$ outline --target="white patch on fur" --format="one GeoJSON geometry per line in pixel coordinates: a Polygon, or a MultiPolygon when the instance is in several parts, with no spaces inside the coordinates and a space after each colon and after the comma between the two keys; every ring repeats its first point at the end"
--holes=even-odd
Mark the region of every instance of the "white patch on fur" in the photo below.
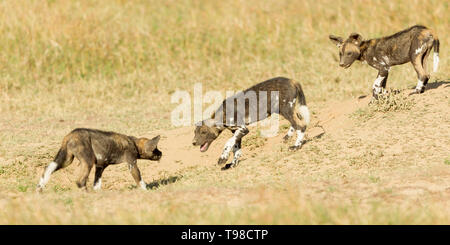
{"type": "Polygon", "coordinates": [[[291,126],[288,131],[287,134],[290,138],[294,133],[295,129],[291,126]]]}
{"type": "Polygon", "coordinates": [[[373,57],[373,61],[377,61],[376,57],[373,57]]]}
{"type": "Polygon", "coordinates": [[[376,94],[380,94],[382,90],[381,86],[381,82],[383,81],[385,77],[381,76],[377,76],[376,80],[374,81],[373,88],[374,89],[376,94]]]}
{"type": "Polygon", "coordinates": [[[294,146],[300,146],[304,137],[304,133],[300,130],[295,131],[297,132],[297,138],[295,142],[294,146]]]}
{"type": "Polygon", "coordinates": [[[420,47],[415,50],[415,54],[420,54],[418,53],[422,52],[423,48],[427,45],[426,44],[422,44],[420,47]]]}
{"type": "Polygon", "coordinates": [[[100,154],[95,154],[97,160],[102,160],[103,156],[100,154]]]}
{"type": "Polygon", "coordinates": [[[288,102],[291,108],[295,105],[296,99],[295,97],[292,102],[288,102]]]}
{"type": "Polygon", "coordinates": [[[310,113],[308,107],[305,105],[301,105],[298,110],[299,110],[299,112],[303,118],[306,124],[308,125],[310,122],[310,113]]]}
{"type": "Polygon", "coordinates": [[[383,58],[386,64],[389,64],[389,58],[386,56],[381,57],[383,58]]]}
{"type": "Polygon", "coordinates": [[[419,80],[418,81],[417,85],[415,89],[418,91],[419,91],[423,88],[424,84],[423,81],[419,80]]]}
{"type": "Polygon", "coordinates": [[[58,166],[56,162],[51,162],[47,167],[43,175],[40,179],[39,185],[37,185],[41,188],[43,188],[48,182],[50,178],[50,175],[54,172],[57,167],[58,166]]]}
{"type": "Polygon", "coordinates": [[[95,182],[93,189],[96,190],[100,190],[101,189],[102,181],[100,177],[97,182],[96,184],[95,182]]]}
{"type": "Polygon", "coordinates": [[[222,159],[223,159],[227,158],[232,148],[236,143],[236,137],[235,135],[227,141],[225,145],[222,153],[220,157],[222,159]]]}
{"type": "Polygon", "coordinates": [[[227,141],[225,145],[222,153],[220,157],[221,159],[225,159],[228,158],[229,153],[236,143],[238,135],[246,128],[244,127],[240,127],[240,128],[236,130],[233,136],[227,141]]]}
{"type": "Polygon", "coordinates": [[[436,52],[434,52],[433,57],[433,72],[437,72],[439,63],[439,54],[436,52]]]}
{"type": "Polygon", "coordinates": [[[141,181],[139,182],[141,189],[146,190],[147,190],[147,186],[145,182],[143,182],[145,181],[141,179],[141,181]]]}

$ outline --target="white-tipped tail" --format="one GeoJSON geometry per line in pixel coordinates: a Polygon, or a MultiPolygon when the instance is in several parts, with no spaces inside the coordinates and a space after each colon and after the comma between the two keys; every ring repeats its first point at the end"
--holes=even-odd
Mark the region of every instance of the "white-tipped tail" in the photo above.
{"type": "Polygon", "coordinates": [[[299,110],[300,115],[302,116],[307,125],[310,123],[310,113],[308,107],[305,105],[300,105],[299,110]]]}
{"type": "Polygon", "coordinates": [[[143,182],[145,181],[141,179],[140,184],[141,189],[143,190],[147,190],[147,186],[145,182],[143,182]]]}
{"type": "Polygon", "coordinates": [[[434,52],[433,57],[433,72],[437,72],[438,68],[439,60],[439,54],[436,52],[434,52]]]}
{"type": "Polygon", "coordinates": [[[50,176],[56,169],[58,165],[54,162],[51,162],[46,168],[43,175],[40,179],[38,186],[39,188],[43,188],[46,185],[50,178],[50,176]]]}

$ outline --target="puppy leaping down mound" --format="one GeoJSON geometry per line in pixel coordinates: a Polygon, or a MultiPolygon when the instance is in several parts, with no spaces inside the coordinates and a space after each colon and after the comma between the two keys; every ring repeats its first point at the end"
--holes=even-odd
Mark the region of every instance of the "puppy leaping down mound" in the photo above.
{"type": "Polygon", "coordinates": [[[79,188],[86,188],[86,184],[91,168],[95,166],[94,190],[101,189],[101,177],[104,170],[108,165],[126,162],[135,181],[142,189],[146,189],[146,183],[142,180],[140,172],[137,165],[137,159],[146,159],[156,161],[160,159],[163,154],[156,148],[161,136],[157,136],[152,139],[142,138],[138,138],[113,132],[107,132],[93,129],[77,128],[68,134],[63,140],[62,145],[54,159],[45,169],[39,182],[37,191],[41,191],[49,180],[52,173],[71,164],[75,156],[80,162],[81,169],[80,175],[76,183],[79,188]]]}
{"type": "Polygon", "coordinates": [[[300,84],[284,77],[278,77],[259,83],[244,91],[238,93],[224,100],[221,105],[210,118],[202,121],[198,123],[195,129],[195,134],[193,142],[193,146],[200,146],[200,151],[203,152],[207,151],[212,142],[226,129],[231,131],[233,135],[226,143],[222,153],[218,161],[219,165],[225,164],[231,151],[235,154],[231,163],[225,165],[222,169],[226,169],[236,167],[242,154],[241,147],[242,138],[249,133],[246,125],[265,119],[274,113],[280,114],[290,122],[291,126],[284,138],[286,142],[296,131],[297,137],[294,145],[289,148],[291,150],[296,150],[301,148],[306,128],[310,120],[310,116],[303,91],[300,84]]]}

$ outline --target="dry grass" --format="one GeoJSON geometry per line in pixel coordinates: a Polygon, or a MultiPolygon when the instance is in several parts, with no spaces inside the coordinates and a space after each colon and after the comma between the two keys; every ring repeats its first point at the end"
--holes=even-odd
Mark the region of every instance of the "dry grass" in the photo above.
{"type": "MultiPolygon", "coordinates": [[[[299,153],[289,153],[285,144],[274,144],[258,137],[255,130],[243,144],[249,148],[240,166],[232,171],[221,172],[214,163],[186,166],[180,161],[177,168],[170,169],[151,163],[140,163],[144,175],[154,188],[146,193],[136,190],[124,164],[104,171],[104,191],[100,193],[84,193],[77,190],[74,183],[77,171],[76,164],[55,174],[43,196],[35,194],[34,189],[42,169],[53,157],[64,135],[76,127],[91,127],[116,131],[132,135],[143,135],[156,130],[172,129],[170,113],[176,105],[169,103],[171,94],[177,90],[193,91],[193,83],[202,82],[204,90],[239,90],[257,82],[276,76],[291,77],[301,82],[313,114],[335,103],[369,93],[376,71],[368,66],[356,63],[348,71],[338,68],[336,47],[328,40],[328,34],[345,35],[357,31],[368,38],[386,35],[418,23],[431,27],[439,34],[441,45],[439,73],[433,74],[430,83],[448,78],[450,37],[446,35],[450,21],[449,4],[444,1],[286,1],[206,1],[108,1],[0,1],[0,224],[349,224],[449,224],[449,174],[448,89],[440,93],[424,93],[423,98],[439,98],[430,103],[396,96],[362,109],[376,113],[364,120],[357,119],[353,128],[309,142],[299,153]]],[[[391,69],[387,87],[404,90],[416,84],[416,74],[410,64],[391,69]]]]}
{"type": "Polygon", "coordinates": [[[414,106],[414,102],[412,97],[406,93],[402,93],[399,91],[394,91],[392,90],[387,93],[381,96],[376,100],[372,99],[368,107],[358,109],[351,115],[364,122],[374,117],[378,113],[384,113],[400,111],[406,110],[410,110],[414,106]]]}

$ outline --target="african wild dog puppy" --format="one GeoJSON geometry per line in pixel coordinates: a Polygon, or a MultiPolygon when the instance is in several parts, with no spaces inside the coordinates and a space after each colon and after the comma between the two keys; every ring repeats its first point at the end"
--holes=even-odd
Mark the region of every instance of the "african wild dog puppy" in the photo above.
{"type": "Polygon", "coordinates": [[[226,169],[236,167],[242,154],[241,147],[242,138],[249,133],[247,125],[264,119],[268,117],[273,113],[280,114],[290,122],[291,126],[284,138],[285,142],[296,132],[297,138],[294,145],[289,148],[291,150],[296,150],[301,148],[306,127],[310,120],[310,116],[303,91],[300,84],[284,77],[277,77],[257,84],[224,100],[221,105],[211,117],[198,123],[195,129],[195,135],[193,141],[193,146],[200,146],[200,152],[206,152],[212,143],[224,129],[228,129],[233,133],[233,137],[226,142],[223,152],[218,161],[219,166],[225,163],[232,148],[234,157],[231,163],[225,165],[222,169],[226,169]],[[256,100],[251,103],[249,98],[252,93],[256,96],[256,100]],[[297,101],[299,105],[297,114],[295,110],[297,106],[297,101]],[[276,94],[273,99],[271,94],[276,94]],[[230,105],[228,109],[226,105],[230,105]]]}
{"type": "Polygon", "coordinates": [[[145,159],[157,161],[161,158],[162,154],[156,147],[160,139],[159,135],[151,139],[128,136],[119,133],[102,131],[94,129],[77,128],[64,137],[62,145],[54,159],[45,169],[39,182],[37,191],[41,191],[49,180],[52,173],[71,164],[75,156],[80,161],[81,167],[80,175],[76,183],[78,187],[86,189],[86,182],[91,169],[95,164],[95,169],[94,190],[99,190],[101,187],[101,177],[104,170],[108,165],[126,162],[135,181],[142,189],[146,189],[146,183],[142,180],[140,172],[137,165],[137,159],[145,159]]]}
{"type": "Polygon", "coordinates": [[[437,71],[439,60],[439,41],[437,36],[432,30],[420,25],[416,25],[409,28],[389,36],[375,39],[363,40],[361,35],[357,33],[353,33],[344,41],[342,37],[331,35],[328,37],[339,47],[340,62],[340,66],[346,68],[350,67],[355,60],[365,61],[371,66],[378,70],[378,75],[373,85],[373,96],[376,100],[385,88],[390,67],[403,64],[408,62],[412,63],[418,76],[418,82],[414,93],[423,93],[430,77],[427,71],[427,58],[430,53],[432,48],[434,48],[434,64],[433,71],[437,71]]]}

